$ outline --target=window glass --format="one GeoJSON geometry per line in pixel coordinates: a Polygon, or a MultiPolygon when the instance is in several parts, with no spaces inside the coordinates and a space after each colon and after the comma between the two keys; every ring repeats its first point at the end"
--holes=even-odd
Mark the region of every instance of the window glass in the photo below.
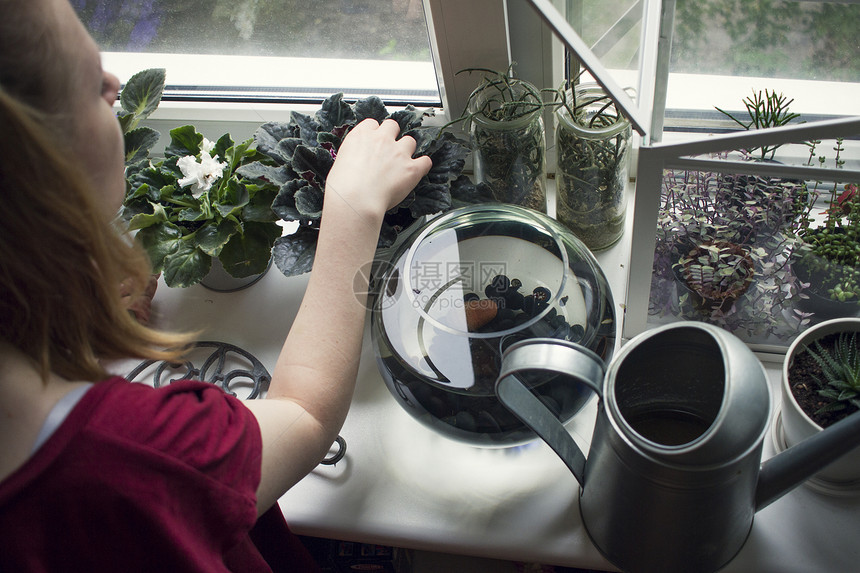
{"type": "MultiPolygon", "coordinates": [[[[226,59],[221,62],[221,72],[209,78],[209,86],[225,86],[233,82],[251,87],[286,88],[311,85],[325,91],[328,86],[345,91],[366,85],[369,74],[378,74],[371,81],[387,94],[404,76],[413,84],[401,91],[418,91],[418,100],[439,99],[431,56],[422,0],[212,0],[70,0],[102,50],[109,53],[150,54],[153,65],[163,65],[163,55],[193,55],[208,68],[214,56],[241,56],[246,63],[236,66],[237,59],[226,59]],[[415,73],[403,73],[411,62],[422,76],[416,87],[415,73]],[[323,79],[308,80],[309,69],[318,71],[323,79]],[[253,69],[259,85],[253,86],[254,81],[242,67],[253,69]],[[356,66],[355,60],[373,61],[376,66],[356,66]]],[[[184,79],[182,70],[169,69],[167,86],[188,85],[200,79],[184,79]]]]}
{"type": "Polygon", "coordinates": [[[794,102],[793,108],[808,121],[820,116],[860,115],[856,94],[860,84],[860,4],[855,2],[788,1],[770,0],[677,0],[668,86],[667,127],[685,121],[687,126],[722,119],[714,106],[741,111],[740,100],[756,91],[768,89],[783,93],[794,102]],[[697,110],[691,117],[683,112],[691,110],[697,110]]]}
{"type": "Polygon", "coordinates": [[[600,59],[602,64],[609,69],[637,70],[639,63],[638,59],[641,34],[641,9],[639,0],[573,0],[568,7],[568,19],[583,40],[600,59]]]}
{"type": "Polygon", "coordinates": [[[769,77],[857,82],[860,78],[860,4],[840,2],[794,2],[774,0],[677,0],[674,37],[671,62],[672,71],[690,73],[709,73],[721,75],[769,77]]]}

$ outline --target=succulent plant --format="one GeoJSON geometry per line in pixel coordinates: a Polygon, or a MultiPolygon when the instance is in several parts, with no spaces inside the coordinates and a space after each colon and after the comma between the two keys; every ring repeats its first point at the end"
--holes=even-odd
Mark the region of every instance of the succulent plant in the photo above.
{"type": "MultiPolygon", "coordinates": [[[[700,307],[709,313],[716,308],[726,311],[749,287],[755,275],[755,265],[749,250],[739,245],[723,241],[701,243],[692,249],[676,263],[688,288],[698,295],[701,299],[700,307]]],[[[759,249],[758,255],[764,255],[759,249]]]]}
{"type": "Polygon", "coordinates": [[[818,412],[843,410],[852,406],[860,409],[860,350],[858,344],[856,332],[840,332],[834,342],[832,350],[825,349],[817,339],[814,343],[814,348],[807,347],[806,351],[821,368],[823,379],[816,378],[821,388],[817,393],[821,396],[828,399],[829,403],[818,410],[818,412]]]}

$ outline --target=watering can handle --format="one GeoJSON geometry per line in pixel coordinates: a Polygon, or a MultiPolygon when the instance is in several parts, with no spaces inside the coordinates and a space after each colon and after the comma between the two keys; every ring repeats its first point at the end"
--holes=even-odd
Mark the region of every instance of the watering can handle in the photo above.
{"type": "Polygon", "coordinates": [[[565,376],[585,385],[600,396],[604,372],[604,363],[595,353],[580,345],[562,340],[534,338],[522,341],[510,346],[503,355],[500,373],[496,383],[496,393],[501,403],[544,440],[569,468],[583,487],[586,458],[564,426],[539,398],[518,378],[517,374],[526,371],[542,371],[565,376]]]}

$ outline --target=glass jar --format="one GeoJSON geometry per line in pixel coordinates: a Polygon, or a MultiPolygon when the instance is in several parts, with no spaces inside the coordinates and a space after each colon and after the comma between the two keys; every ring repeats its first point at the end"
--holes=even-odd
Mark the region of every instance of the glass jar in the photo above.
{"type": "Polygon", "coordinates": [[[542,116],[543,107],[540,92],[531,84],[522,80],[513,80],[501,87],[498,82],[480,87],[473,92],[469,103],[470,125],[470,135],[474,164],[475,182],[488,184],[494,198],[500,202],[523,206],[543,212],[547,210],[546,196],[545,131],[542,116]]]}
{"type": "Polygon", "coordinates": [[[628,169],[631,126],[600,87],[594,84],[576,86],[574,99],[570,90],[565,93],[569,107],[560,105],[555,114],[557,119],[556,142],[558,154],[556,217],[593,251],[608,248],[620,239],[624,230],[626,206],[625,195],[628,169]],[[576,116],[571,117],[571,108],[576,116]]]}
{"type": "MultiPolygon", "coordinates": [[[[511,446],[535,439],[535,434],[496,399],[495,388],[503,351],[514,342],[531,338],[555,338],[575,342],[593,351],[608,362],[615,347],[616,329],[613,302],[604,274],[588,249],[558,222],[544,214],[522,207],[495,203],[456,209],[434,219],[391,255],[375,301],[370,326],[378,365],[386,386],[400,405],[422,424],[449,438],[480,446],[511,446]]],[[[569,378],[535,374],[526,382],[564,423],[572,418],[593,395],[569,378]]]]}

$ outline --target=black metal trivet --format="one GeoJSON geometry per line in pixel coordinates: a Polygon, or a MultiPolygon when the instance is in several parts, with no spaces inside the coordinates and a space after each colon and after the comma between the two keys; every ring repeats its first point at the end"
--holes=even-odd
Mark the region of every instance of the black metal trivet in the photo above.
{"type": "MultiPolygon", "coordinates": [[[[190,359],[180,364],[164,361],[148,360],[141,363],[125,377],[132,382],[150,367],[157,364],[152,375],[152,385],[157,388],[181,380],[197,380],[214,384],[231,396],[238,396],[233,389],[250,383],[250,392],[246,399],[259,399],[263,391],[267,390],[271,377],[267,369],[254,355],[239,347],[228,343],[213,341],[200,341],[195,343],[195,349],[208,348],[212,350],[198,369],[190,359]],[[237,355],[250,365],[250,368],[236,368],[224,371],[231,353],[237,355]]],[[[323,459],[320,463],[326,465],[334,465],[344,457],[346,452],[346,441],[339,435],[335,442],[337,451],[323,459]]]]}

